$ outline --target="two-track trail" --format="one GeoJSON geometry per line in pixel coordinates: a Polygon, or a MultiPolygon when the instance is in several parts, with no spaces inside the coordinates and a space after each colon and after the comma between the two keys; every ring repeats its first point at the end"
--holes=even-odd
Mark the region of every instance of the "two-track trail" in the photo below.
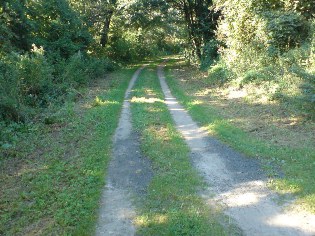
{"type": "Polygon", "coordinates": [[[218,204],[222,205],[225,209],[224,213],[228,215],[236,225],[242,229],[245,235],[315,235],[315,216],[307,213],[295,212],[287,210],[275,203],[276,195],[267,188],[267,180],[262,171],[257,161],[247,158],[224,145],[211,137],[193,121],[191,117],[172,95],[170,90],[165,80],[163,69],[164,65],[160,65],[158,69],[158,74],[161,86],[165,96],[165,101],[170,111],[178,129],[181,133],[190,149],[193,163],[199,171],[204,177],[209,186],[209,192],[204,194],[204,198],[209,202],[209,205],[218,204]],[[211,193],[215,193],[215,197],[211,197],[211,193]]]}
{"type": "Polygon", "coordinates": [[[139,145],[139,141],[137,135],[132,128],[131,119],[130,104],[129,100],[132,89],[144,66],[136,71],[130,82],[126,92],[120,119],[114,137],[112,158],[108,168],[108,174],[106,180],[106,186],[102,194],[101,205],[99,214],[99,218],[96,229],[96,236],[118,235],[125,236],[135,234],[135,228],[132,222],[136,214],[135,211],[135,199],[141,200],[142,196],[145,194],[147,186],[151,178],[152,173],[150,163],[146,158],[142,157],[139,145]]]}
{"type": "MultiPolygon", "coordinates": [[[[195,167],[203,177],[209,188],[201,193],[203,198],[208,204],[210,209],[214,205],[223,207],[224,213],[228,216],[232,223],[238,226],[245,235],[295,235],[315,235],[315,216],[310,214],[292,211],[276,203],[277,195],[267,188],[267,179],[257,160],[247,158],[218,141],[210,137],[207,133],[195,123],[187,112],[172,95],[166,82],[163,70],[164,63],[158,69],[158,75],[165,98],[165,102],[175,122],[176,126],[190,149],[192,162],[195,167]]],[[[143,67],[136,71],[127,89],[119,124],[114,137],[112,159],[109,165],[105,188],[101,200],[101,206],[95,235],[136,235],[136,229],[133,222],[136,216],[136,205],[146,197],[147,188],[153,175],[150,161],[143,156],[140,149],[139,135],[132,128],[130,105],[129,99],[132,89],[143,67]]]]}

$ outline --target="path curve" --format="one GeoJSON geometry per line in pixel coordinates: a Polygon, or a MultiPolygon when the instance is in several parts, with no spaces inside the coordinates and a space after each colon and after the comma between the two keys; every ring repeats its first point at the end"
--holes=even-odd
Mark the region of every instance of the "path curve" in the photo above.
{"type": "Polygon", "coordinates": [[[192,159],[195,166],[204,177],[210,188],[210,192],[215,193],[215,197],[211,197],[211,193],[203,196],[211,206],[215,203],[223,205],[225,214],[229,216],[243,231],[245,235],[257,235],[261,236],[282,235],[291,236],[306,235],[315,235],[315,215],[287,210],[275,203],[277,195],[271,192],[267,187],[267,180],[259,165],[258,161],[247,158],[216,140],[208,136],[207,132],[199,127],[185,110],[172,95],[168,86],[165,80],[163,69],[165,65],[163,64],[158,67],[158,75],[163,92],[165,96],[165,101],[169,109],[178,129],[181,133],[189,147],[192,153],[192,159]]]}
{"type": "Polygon", "coordinates": [[[112,235],[119,236],[127,236],[134,235],[136,230],[133,224],[133,220],[136,216],[134,199],[141,199],[145,192],[152,175],[151,164],[147,159],[141,156],[139,141],[136,134],[132,129],[130,106],[130,95],[138,77],[145,66],[143,66],[136,71],[132,78],[126,91],[122,110],[117,129],[114,136],[113,145],[114,146],[112,158],[109,164],[105,187],[102,195],[98,222],[96,228],[96,236],[108,236],[112,235]]]}

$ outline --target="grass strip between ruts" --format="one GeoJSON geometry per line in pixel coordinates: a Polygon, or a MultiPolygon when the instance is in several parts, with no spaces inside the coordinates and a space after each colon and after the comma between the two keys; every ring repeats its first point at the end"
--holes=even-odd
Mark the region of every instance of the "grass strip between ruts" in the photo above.
{"type": "Polygon", "coordinates": [[[138,235],[225,235],[223,227],[215,221],[214,213],[211,213],[209,209],[198,195],[197,191],[202,187],[203,183],[201,178],[193,167],[190,160],[189,154],[189,150],[182,138],[176,129],[174,123],[166,105],[164,99],[156,73],[156,69],[148,68],[141,75],[136,85],[131,102],[131,107],[133,118],[134,127],[141,134],[141,146],[144,156],[148,157],[152,162],[154,172],[154,176],[149,186],[146,198],[139,210],[139,214],[135,222],[138,228],[138,235]]]}

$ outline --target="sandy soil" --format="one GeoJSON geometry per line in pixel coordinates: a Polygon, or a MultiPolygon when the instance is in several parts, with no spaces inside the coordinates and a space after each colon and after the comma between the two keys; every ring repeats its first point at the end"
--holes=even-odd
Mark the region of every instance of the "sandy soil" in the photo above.
{"type": "Polygon", "coordinates": [[[278,196],[267,188],[267,179],[261,170],[260,163],[255,160],[249,159],[227,147],[218,141],[208,136],[208,134],[196,124],[185,110],[176,100],[172,95],[165,81],[163,70],[163,64],[158,68],[158,73],[163,91],[165,95],[165,101],[172,115],[178,129],[182,134],[191,150],[192,154],[192,160],[195,166],[204,177],[209,186],[209,190],[204,192],[203,196],[210,206],[216,204],[220,204],[230,219],[242,229],[245,235],[315,235],[315,216],[305,212],[296,212],[276,203],[278,196]]]}

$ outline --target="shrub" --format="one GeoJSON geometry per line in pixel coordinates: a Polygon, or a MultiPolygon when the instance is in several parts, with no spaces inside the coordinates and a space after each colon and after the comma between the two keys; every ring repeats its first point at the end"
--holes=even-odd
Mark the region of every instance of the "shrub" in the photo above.
{"type": "Polygon", "coordinates": [[[110,57],[115,60],[117,61],[126,63],[131,62],[133,61],[136,54],[133,49],[132,46],[126,39],[116,37],[118,38],[113,38],[112,41],[110,49],[110,57]]]}
{"type": "Polygon", "coordinates": [[[96,78],[102,75],[107,71],[113,70],[115,66],[109,59],[104,57],[100,59],[92,57],[88,57],[79,52],[68,59],[62,59],[58,54],[50,56],[48,60],[42,47],[39,48],[34,45],[32,51],[23,55],[16,54],[12,53],[6,56],[2,56],[0,62],[0,120],[15,121],[15,122],[24,121],[31,117],[33,111],[37,108],[45,108],[49,106],[59,104],[70,98],[76,98],[78,94],[77,88],[88,83],[92,79],[96,78]]]}
{"type": "Polygon", "coordinates": [[[210,41],[204,45],[203,50],[203,51],[200,68],[202,69],[206,69],[210,66],[215,63],[215,62],[218,57],[218,45],[220,43],[216,40],[212,40],[210,41]]]}
{"type": "Polygon", "coordinates": [[[221,86],[222,85],[227,82],[232,78],[232,74],[227,67],[223,60],[219,61],[216,65],[211,66],[208,71],[208,81],[212,84],[221,86]]]}
{"type": "Polygon", "coordinates": [[[85,84],[87,83],[89,78],[88,73],[88,68],[86,64],[86,62],[81,52],[78,52],[70,57],[67,61],[62,61],[62,71],[61,78],[62,82],[70,85],[74,87],[85,84]]]}
{"type": "Polygon", "coordinates": [[[304,20],[302,16],[297,13],[293,12],[288,12],[279,11],[275,12],[269,12],[265,13],[267,20],[267,25],[265,30],[268,35],[268,45],[278,48],[282,50],[288,50],[289,48],[293,48],[299,45],[304,41],[307,36],[309,32],[309,28],[306,21],[304,20]]]}
{"type": "Polygon", "coordinates": [[[18,56],[13,54],[5,57],[1,57],[0,64],[0,120],[7,120],[5,121],[11,120],[17,122],[25,120],[26,115],[22,112],[21,105],[21,101],[23,98],[20,93],[19,78],[19,73],[18,69],[16,65],[16,61],[14,61],[18,59],[18,56]]]}
{"type": "Polygon", "coordinates": [[[20,90],[19,92],[24,99],[27,105],[36,106],[46,106],[50,99],[49,96],[53,91],[53,72],[54,68],[49,63],[44,55],[44,51],[42,47],[38,48],[34,44],[31,53],[19,56],[18,58],[19,60],[16,65],[18,72],[18,86],[20,90]]]}

